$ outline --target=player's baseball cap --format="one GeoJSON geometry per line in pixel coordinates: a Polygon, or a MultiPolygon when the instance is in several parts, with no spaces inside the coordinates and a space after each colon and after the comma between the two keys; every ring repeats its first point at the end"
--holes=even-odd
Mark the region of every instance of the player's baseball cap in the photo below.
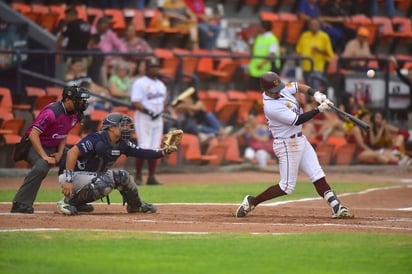
{"type": "Polygon", "coordinates": [[[146,67],[160,67],[160,60],[155,56],[151,56],[146,59],[146,67]]]}
{"type": "Polygon", "coordinates": [[[261,76],[260,81],[260,86],[263,92],[272,93],[278,92],[285,87],[285,85],[281,80],[278,74],[277,74],[273,72],[267,72],[261,76]]]}

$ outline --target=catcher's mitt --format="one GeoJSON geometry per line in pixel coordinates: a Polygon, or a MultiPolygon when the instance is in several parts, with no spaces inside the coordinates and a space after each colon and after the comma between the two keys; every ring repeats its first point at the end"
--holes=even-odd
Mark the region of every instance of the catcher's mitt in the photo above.
{"type": "Polygon", "coordinates": [[[166,154],[170,154],[176,151],[177,151],[177,146],[181,143],[183,135],[184,132],[180,129],[175,129],[177,130],[172,130],[165,134],[164,138],[163,139],[163,149],[166,154]]]}

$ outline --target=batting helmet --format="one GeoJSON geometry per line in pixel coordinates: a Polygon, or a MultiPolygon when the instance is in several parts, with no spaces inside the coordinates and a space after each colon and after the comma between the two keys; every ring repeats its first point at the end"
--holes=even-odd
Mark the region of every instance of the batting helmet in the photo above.
{"type": "Polygon", "coordinates": [[[261,76],[260,81],[260,86],[263,92],[272,93],[278,92],[285,87],[285,85],[281,80],[278,74],[277,74],[273,72],[267,72],[261,76]]]}
{"type": "Polygon", "coordinates": [[[127,140],[131,138],[132,133],[134,130],[134,126],[133,121],[129,116],[120,114],[121,113],[110,113],[105,117],[101,130],[105,130],[112,126],[116,127],[120,127],[122,136],[122,140],[123,139],[127,140]]]}
{"type": "Polygon", "coordinates": [[[83,112],[87,107],[87,100],[90,96],[88,91],[82,87],[74,86],[63,87],[62,97],[64,101],[66,98],[70,99],[74,101],[75,107],[76,112],[83,112]]]}

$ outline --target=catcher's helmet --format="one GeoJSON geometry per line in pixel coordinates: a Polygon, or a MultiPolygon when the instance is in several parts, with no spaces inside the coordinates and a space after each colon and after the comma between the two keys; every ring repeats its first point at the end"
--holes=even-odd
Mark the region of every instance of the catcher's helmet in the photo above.
{"type": "Polygon", "coordinates": [[[82,112],[87,108],[88,104],[87,105],[87,100],[90,96],[88,91],[82,87],[74,86],[63,87],[63,90],[62,97],[64,101],[67,98],[73,100],[75,105],[75,111],[78,112],[82,112]]]}
{"type": "Polygon", "coordinates": [[[133,121],[129,116],[120,114],[121,113],[111,113],[106,116],[103,122],[102,128],[100,129],[105,130],[112,126],[116,127],[120,127],[122,136],[122,140],[123,139],[127,140],[131,138],[132,133],[134,130],[134,126],[133,121]]]}
{"type": "Polygon", "coordinates": [[[260,86],[262,90],[263,91],[267,93],[273,93],[278,92],[285,87],[284,83],[280,79],[279,75],[273,72],[267,72],[261,76],[260,81],[260,86]]]}

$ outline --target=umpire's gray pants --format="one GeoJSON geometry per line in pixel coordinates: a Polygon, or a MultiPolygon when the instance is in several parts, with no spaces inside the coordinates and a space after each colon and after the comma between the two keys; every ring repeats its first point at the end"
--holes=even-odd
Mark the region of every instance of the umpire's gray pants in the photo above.
{"type": "MultiPolygon", "coordinates": [[[[27,206],[32,206],[36,198],[39,189],[43,180],[47,175],[49,171],[51,166],[43,159],[40,156],[32,146],[28,155],[27,160],[31,166],[31,170],[25,178],[23,183],[17,192],[12,202],[17,202],[23,204],[27,206]]],[[[47,155],[57,152],[57,147],[49,148],[43,147],[47,155]]]]}

